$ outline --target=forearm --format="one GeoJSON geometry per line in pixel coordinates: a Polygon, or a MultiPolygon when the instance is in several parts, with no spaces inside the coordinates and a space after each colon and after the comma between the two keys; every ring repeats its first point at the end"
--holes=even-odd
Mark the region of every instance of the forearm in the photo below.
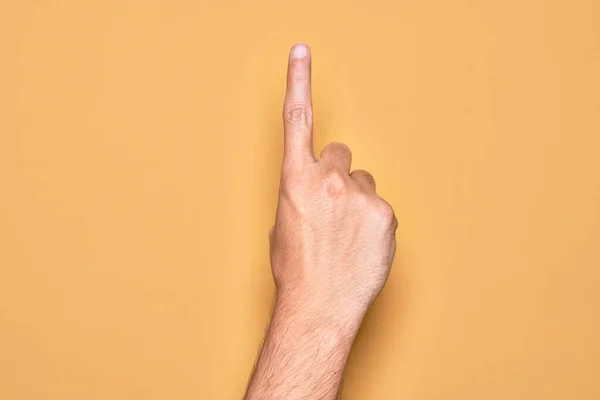
{"type": "Polygon", "coordinates": [[[246,400],[311,399],[335,399],[338,393],[345,366],[356,332],[358,324],[341,324],[323,316],[319,311],[303,305],[296,305],[278,296],[270,325],[245,397],[246,400]]]}

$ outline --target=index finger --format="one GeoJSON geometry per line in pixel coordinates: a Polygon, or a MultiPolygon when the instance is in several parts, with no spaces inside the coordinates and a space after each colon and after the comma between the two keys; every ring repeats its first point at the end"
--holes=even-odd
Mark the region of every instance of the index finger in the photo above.
{"type": "Polygon", "coordinates": [[[284,104],[284,166],[292,168],[299,168],[308,163],[316,161],[312,146],[312,120],[313,122],[311,91],[311,59],[309,47],[302,43],[298,43],[292,48],[290,53],[287,77],[287,86],[284,104]]]}

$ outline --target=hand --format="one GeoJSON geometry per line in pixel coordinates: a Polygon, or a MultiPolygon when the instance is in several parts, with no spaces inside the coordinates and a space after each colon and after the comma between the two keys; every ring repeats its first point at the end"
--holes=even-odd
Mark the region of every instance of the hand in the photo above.
{"type": "Polygon", "coordinates": [[[272,269],[277,288],[277,298],[270,324],[245,396],[245,400],[337,399],[344,368],[357,330],[368,307],[381,290],[388,276],[395,250],[395,233],[397,222],[391,207],[376,194],[374,178],[367,172],[359,170],[350,173],[351,153],[345,145],[333,143],[325,147],[318,162],[312,151],[312,116],[309,49],[305,45],[297,44],[290,55],[284,113],[284,156],[276,221],[270,235],[272,269]]]}
{"type": "Polygon", "coordinates": [[[307,312],[345,327],[350,334],[356,331],[368,307],[383,288],[389,273],[396,247],[395,236],[397,221],[391,206],[377,194],[373,177],[367,171],[359,170],[351,171],[351,153],[347,146],[334,142],[324,148],[319,159],[315,158],[312,147],[312,131],[313,119],[311,95],[311,62],[308,48],[300,44],[294,47],[290,55],[284,111],[284,153],[276,222],[270,234],[272,270],[277,288],[277,301],[296,311],[307,312]]]}

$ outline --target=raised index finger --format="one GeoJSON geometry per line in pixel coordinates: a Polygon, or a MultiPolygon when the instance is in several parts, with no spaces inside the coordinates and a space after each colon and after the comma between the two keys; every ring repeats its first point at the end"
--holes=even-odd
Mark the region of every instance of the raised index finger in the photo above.
{"type": "Polygon", "coordinates": [[[304,43],[298,43],[292,49],[290,53],[287,78],[287,86],[284,107],[284,167],[295,169],[299,168],[308,163],[315,161],[312,145],[312,123],[313,119],[311,93],[311,60],[309,48],[304,43]]]}

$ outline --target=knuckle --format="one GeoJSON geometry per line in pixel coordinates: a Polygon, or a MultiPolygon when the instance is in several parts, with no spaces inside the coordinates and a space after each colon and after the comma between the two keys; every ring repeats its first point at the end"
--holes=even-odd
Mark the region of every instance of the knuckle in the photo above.
{"type": "Polygon", "coordinates": [[[343,192],[346,184],[345,180],[341,173],[333,167],[329,167],[326,171],[324,179],[324,191],[329,194],[337,196],[342,192],[343,192]]]}
{"type": "Polygon", "coordinates": [[[387,226],[392,226],[396,218],[392,207],[384,200],[379,200],[376,204],[373,210],[374,216],[376,219],[387,226]]]}
{"type": "Polygon", "coordinates": [[[325,176],[326,180],[340,183],[340,184],[344,183],[344,177],[338,168],[334,165],[327,165],[325,168],[325,176]]]}
{"type": "Polygon", "coordinates": [[[304,123],[310,123],[312,120],[312,113],[309,107],[305,104],[293,104],[287,105],[284,109],[284,121],[290,124],[294,125],[304,123]]]}
{"type": "Polygon", "coordinates": [[[359,190],[358,190],[354,192],[354,196],[358,205],[362,208],[369,205],[372,201],[371,196],[364,192],[359,190]]]}
{"type": "Polygon", "coordinates": [[[306,81],[309,77],[310,73],[310,68],[300,59],[292,61],[289,67],[290,69],[290,73],[289,78],[295,83],[302,83],[306,81]]]}

